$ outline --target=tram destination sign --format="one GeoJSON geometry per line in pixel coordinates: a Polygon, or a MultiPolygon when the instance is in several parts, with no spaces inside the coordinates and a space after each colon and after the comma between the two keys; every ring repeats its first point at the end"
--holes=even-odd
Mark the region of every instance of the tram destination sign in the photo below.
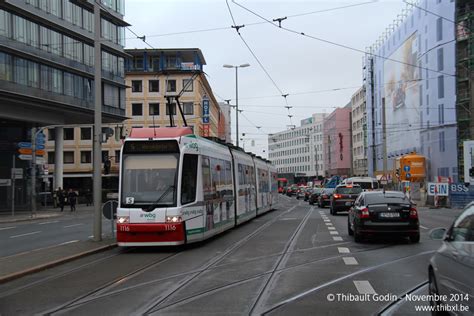
{"type": "Polygon", "coordinates": [[[135,153],[175,153],[179,152],[178,142],[174,140],[164,140],[162,141],[129,141],[125,142],[123,152],[124,154],[135,153]]]}

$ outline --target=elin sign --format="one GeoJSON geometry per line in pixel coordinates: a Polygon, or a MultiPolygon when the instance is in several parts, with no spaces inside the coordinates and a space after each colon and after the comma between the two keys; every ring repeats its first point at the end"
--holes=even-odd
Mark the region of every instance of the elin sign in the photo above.
{"type": "Polygon", "coordinates": [[[449,184],[447,183],[428,183],[427,190],[428,195],[431,196],[436,196],[434,195],[441,196],[448,196],[449,194],[449,184]]]}

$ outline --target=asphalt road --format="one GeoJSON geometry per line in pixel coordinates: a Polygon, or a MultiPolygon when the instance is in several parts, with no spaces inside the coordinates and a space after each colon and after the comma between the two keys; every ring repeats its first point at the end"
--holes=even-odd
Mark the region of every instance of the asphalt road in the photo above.
{"type": "Polygon", "coordinates": [[[427,302],[411,303],[394,299],[408,293],[427,293],[427,263],[433,252],[440,246],[440,242],[430,240],[427,235],[430,229],[450,224],[460,210],[420,210],[421,240],[420,244],[412,244],[405,240],[382,240],[357,243],[347,233],[347,216],[343,214],[335,216],[329,215],[329,209],[320,209],[289,197],[281,197],[281,208],[200,244],[177,248],[117,248],[77,260],[0,286],[0,315],[60,314],[75,315],[180,315],[184,314],[245,315],[251,314],[294,315],[367,315],[381,313],[387,315],[423,314],[414,310],[427,302]],[[359,301],[363,298],[375,293],[379,301],[359,301]]]}
{"type": "MultiPolygon", "coordinates": [[[[50,247],[66,243],[72,243],[81,240],[86,240],[92,235],[93,229],[93,212],[77,212],[71,213],[65,210],[66,214],[64,216],[41,220],[5,223],[0,224],[0,258],[9,256],[42,248],[50,247]]],[[[107,219],[102,218],[102,230],[103,234],[111,235],[111,224],[107,219]]]]}

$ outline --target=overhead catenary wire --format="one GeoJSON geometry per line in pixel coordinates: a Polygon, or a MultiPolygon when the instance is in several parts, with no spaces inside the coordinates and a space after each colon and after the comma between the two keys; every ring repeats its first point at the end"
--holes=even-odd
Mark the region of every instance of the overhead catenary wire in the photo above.
{"type": "Polygon", "coordinates": [[[456,75],[432,69],[418,65],[413,64],[377,54],[369,52],[343,44],[338,43],[328,40],[311,35],[304,32],[300,32],[295,30],[284,27],[280,27],[272,21],[255,12],[240,4],[234,0],[232,0],[233,3],[250,13],[258,17],[279,29],[284,30],[291,33],[325,43],[343,48],[361,53],[365,55],[369,55],[394,62],[413,67],[421,69],[426,69],[430,71],[442,74],[448,76],[452,77],[456,77],[456,75]]]}

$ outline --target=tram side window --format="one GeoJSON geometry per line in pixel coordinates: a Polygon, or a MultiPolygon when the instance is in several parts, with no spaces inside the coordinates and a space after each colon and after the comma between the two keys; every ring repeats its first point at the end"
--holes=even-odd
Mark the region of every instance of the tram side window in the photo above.
{"type": "Polygon", "coordinates": [[[203,184],[204,200],[212,200],[211,181],[210,164],[209,157],[202,156],[202,168],[203,184]]]}
{"type": "Polygon", "coordinates": [[[198,156],[196,155],[185,154],[183,161],[182,179],[181,194],[181,204],[185,204],[194,202],[196,198],[196,193],[197,183],[196,185],[197,178],[197,174],[198,156]]]}
{"type": "Polygon", "coordinates": [[[232,178],[232,171],[231,164],[229,161],[225,161],[225,174],[226,180],[225,178],[226,190],[226,196],[231,196],[233,195],[232,178]]]}

